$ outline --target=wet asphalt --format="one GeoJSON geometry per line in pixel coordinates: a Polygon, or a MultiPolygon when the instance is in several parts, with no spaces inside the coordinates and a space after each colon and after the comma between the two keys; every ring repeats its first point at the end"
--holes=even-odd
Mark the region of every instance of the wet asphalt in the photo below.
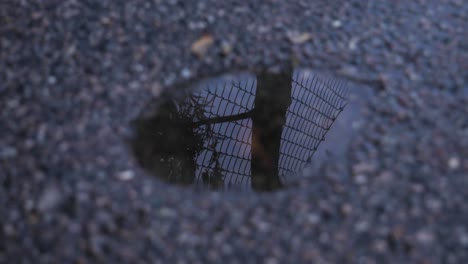
{"type": "Polygon", "coordinates": [[[123,1],[21,1],[3,0],[0,7],[0,263],[203,263],[210,262],[249,263],[464,263],[468,261],[468,36],[467,28],[468,5],[461,0],[377,1],[214,1],[141,0],[123,1]],[[276,71],[288,67],[292,64],[330,73],[373,90],[376,95],[363,109],[363,119],[351,141],[345,163],[332,159],[317,171],[311,172],[296,186],[271,193],[203,192],[168,185],[144,172],[133,157],[127,141],[133,135],[130,123],[165,89],[178,89],[177,84],[192,79],[235,70],[276,71]]]}

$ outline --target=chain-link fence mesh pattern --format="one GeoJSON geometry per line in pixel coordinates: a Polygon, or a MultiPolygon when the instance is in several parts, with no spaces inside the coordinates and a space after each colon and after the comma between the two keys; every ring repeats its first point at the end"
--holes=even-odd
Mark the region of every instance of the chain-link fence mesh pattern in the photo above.
{"type": "Polygon", "coordinates": [[[309,162],[321,142],[325,140],[325,136],[335,120],[344,108],[346,103],[346,95],[347,91],[345,83],[339,80],[333,79],[325,79],[307,72],[301,71],[296,71],[292,80],[292,102],[287,112],[286,121],[281,138],[280,159],[279,164],[280,176],[286,177],[289,173],[294,173],[303,168],[306,163],[309,162]]]}
{"type": "MultiPolygon", "coordinates": [[[[204,113],[193,119],[193,129],[195,134],[206,135],[202,150],[195,156],[196,168],[195,180],[197,184],[209,185],[216,187],[251,186],[251,159],[252,141],[252,116],[257,87],[257,82],[255,76],[245,74],[236,76],[220,78],[202,84],[191,103],[189,107],[198,107],[204,113]]],[[[347,89],[346,84],[342,81],[313,74],[309,71],[296,70],[292,76],[291,102],[286,113],[286,118],[281,137],[278,171],[279,177],[284,180],[290,175],[299,171],[311,158],[333,123],[345,106],[347,89]]]]}
{"type": "Polygon", "coordinates": [[[244,75],[233,79],[219,79],[207,84],[206,88],[202,88],[197,96],[204,99],[203,106],[205,113],[205,120],[212,120],[217,118],[221,118],[219,122],[215,122],[207,124],[201,123],[201,125],[194,128],[195,133],[210,134],[209,138],[205,143],[201,152],[195,159],[198,167],[196,173],[196,182],[217,186],[222,185],[227,186],[250,185],[250,177],[252,133],[252,120],[248,114],[254,109],[254,101],[256,90],[256,80],[254,76],[248,75],[244,75]],[[235,118],[243,113],[247,115],[235,118]],[[235,117],[231,119],[228,117],[235,117]]]}

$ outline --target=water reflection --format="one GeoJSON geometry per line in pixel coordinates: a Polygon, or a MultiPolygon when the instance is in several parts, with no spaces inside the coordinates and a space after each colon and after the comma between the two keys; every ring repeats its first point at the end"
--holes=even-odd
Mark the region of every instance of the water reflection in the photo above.
{"type": "Polygon", "coordinates": [[[184,185],[192,184],[217,188],[229,188],[236,187],[267,191],[274,190],[282,187],[287,179],[302,169],[312,158],[315,152],[338,116],[343,110],[346,104],[347,85],[343,81],[314,74],[305,70],[297,70],[292,73],[262,74],[255,76],[248,74],[228,75],[199,82],[183,100],[179,101],[166,97],[160,99],[156,114],[136,121],[136,138],[132,143],[137,158],[144,168],[169,182],[184,185]]]}

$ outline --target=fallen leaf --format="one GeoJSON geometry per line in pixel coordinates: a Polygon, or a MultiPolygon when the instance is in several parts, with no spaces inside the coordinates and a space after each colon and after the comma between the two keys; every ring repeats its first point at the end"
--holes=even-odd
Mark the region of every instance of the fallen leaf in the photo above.
{"type": "Polygon", "coordinates": [[[301,44],[311,39],[312,38],[311,34],[307,33],[299,33],[295,32],[295,33],[288,34],[288,37],[291,43],[296,44],[301,44]]]}
{"type": "Polygon", "coordinates": [[[211,46],[214,44],[214,39],[212,35],[210,34],[205,34],[197,40],[191,45],[191,49],[192,53],[199,57],[203,57],[211,46]]]}

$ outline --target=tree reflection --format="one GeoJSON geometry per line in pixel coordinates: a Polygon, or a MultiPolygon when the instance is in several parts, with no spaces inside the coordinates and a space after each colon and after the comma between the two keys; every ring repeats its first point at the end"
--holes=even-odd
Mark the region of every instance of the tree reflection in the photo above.
{"type": "Polygon", "coordinates": [[[287,110],[291,102],[291,74],[263,74],[257,77],[257,90],[252,118],[253,122],[252,129],[252,155],[251,166],[252,188],[256,190],[273,190],[281,187],[281,183],[279,175],[279,164],[281,137],[286,118],[287,110]]]}

